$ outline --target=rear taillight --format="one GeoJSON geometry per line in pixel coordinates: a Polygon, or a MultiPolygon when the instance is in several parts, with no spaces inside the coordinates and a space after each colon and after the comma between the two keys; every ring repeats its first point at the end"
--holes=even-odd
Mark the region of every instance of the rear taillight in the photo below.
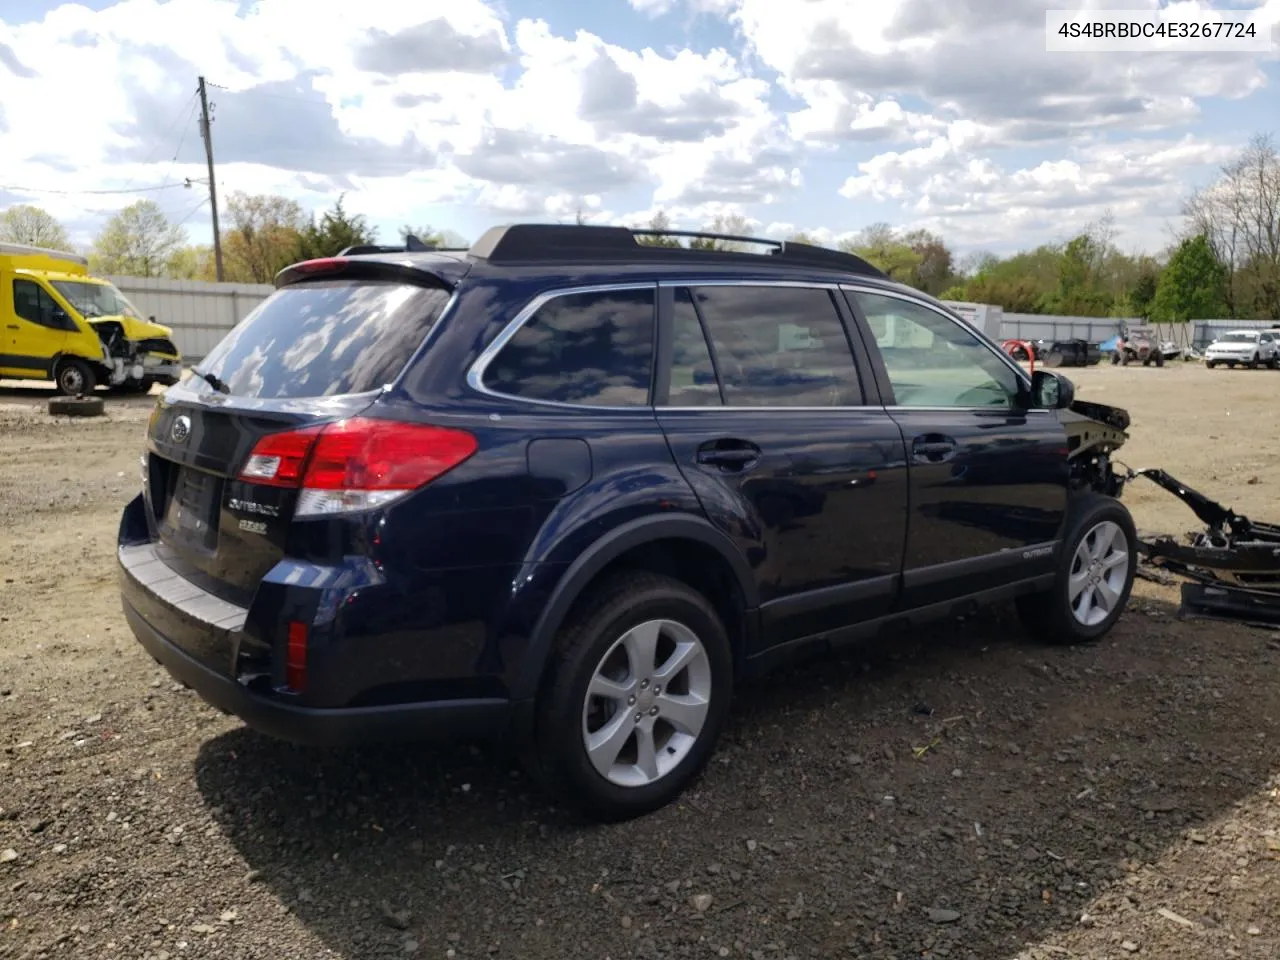
{"type": "Polygon", "coordinates": [[[319,427],[310,427],[293,431],[271,434],[258,441],[240,474],[241,479],[267,485],[293,488],[300,485],[303,467],[314,443],[323,428],[319,427]]]}
{"type": "Polygon", "coordinates": [[[476,438],[464,430],[358,417],[321,426],[267,435],[256,444],[239,476],[247,482],[302,489],[294,516],[301,517],[351,512],[382,506],[430,482],[462,463],[476,451],[476,438]]]}

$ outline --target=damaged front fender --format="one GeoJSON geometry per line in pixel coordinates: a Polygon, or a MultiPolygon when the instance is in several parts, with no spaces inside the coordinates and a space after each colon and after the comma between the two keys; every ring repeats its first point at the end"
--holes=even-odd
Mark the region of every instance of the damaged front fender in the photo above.
{"type": "Polygon", "coordinates": [[[1066,433],[1072,484],[1075,489],[1085,489],[1113,497],[1121,496],[1126,477],[1113,469],[1111,457],[1114,452],[1127,441],[1130,416],[1124,408],[1077,399],[1059,413],[1066,433]]]}

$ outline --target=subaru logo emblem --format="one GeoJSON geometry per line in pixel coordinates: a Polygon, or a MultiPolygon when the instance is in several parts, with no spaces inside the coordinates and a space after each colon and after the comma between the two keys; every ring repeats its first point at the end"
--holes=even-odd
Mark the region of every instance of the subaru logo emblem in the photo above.
{"type": "Polygon", "coordinates": [[[190,435],[191,425],[190,417],[184,415],[176,418],[171,426],[170,433],[171,440],[175,443],[184,443],[190,435]]]}

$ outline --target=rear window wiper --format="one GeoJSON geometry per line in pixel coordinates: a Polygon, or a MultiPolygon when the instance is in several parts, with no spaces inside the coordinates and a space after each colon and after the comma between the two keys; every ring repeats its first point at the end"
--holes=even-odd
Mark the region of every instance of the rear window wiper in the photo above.
{"type": "Polygon", "coordinates": [[[228,385],[214,374],[197,370],[193,370],[193,372],[211,386],[215,390],[222,393],[229,393],[229,389],[228,385]]]}

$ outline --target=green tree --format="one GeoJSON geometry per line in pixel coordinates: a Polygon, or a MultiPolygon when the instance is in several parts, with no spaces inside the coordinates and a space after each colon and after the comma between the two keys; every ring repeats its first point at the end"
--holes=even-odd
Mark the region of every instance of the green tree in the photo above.
{"type": "Polygon", "coordinates": [[[1066,246],[1060,259],[1057,288],[1044,300],[1047,312],[1078,316],[1106,316],[1111,306],[1111,299],[1099,285],[1099,267],[1106,255],[1097,239],[1085,233],[1072,239],[1066,246]]]}
{"type": "Polygon", "coordinates": [[[1174,252],[1158,281],[1151,314],[1153,319],[1168,322],[1183,322],[1195,319],[1211,319],[1223,317],[1227,308],[1225,295],[1228,269],[1216,256],[1205,234],[1201,233],[1183,240],[1174,252]]]}
{"type": "Polygon", "coordinates": [[[189,245],[175,249],[166,262],[164,274],[175,279],[196,280],[213,280],[215,275],[213,252],[211,246],[189,245]]]}
{"type": "Polygon", "coordinates": [[[274,195],[253,195],[235,191],[228,197],[227,208],[231,228],[223,236],[225,274],[227,280],[262,283],[270,282],[281,269],[304,257],[305,242],[304,233],[308,228],[308,220],[299,204],[291,199],[274,195]]]}
{"type": "Polygon", "coordinates": [[[636,240],[640,245],[676,248],[683,246],[678,238],[661,234],[662,231],[672,229],[670,219],[663,209],[659,209],[651,218],[646,225],[646,229],[657,231],[657,235],[646,234],[637,236],[636,240]]]}
{"type": "Polygon", "coordinates": [[[839,243],[840,250],[857,255],[881,270],[892,279],[918,287],[920,283],[919,272],[924,258],[908,244],[898,238],[888,224],[878,223],[866,228],[853,238],[839,243]]]}
{"type": "Polygon", "coordinates": [[[902,242],[909,246],[921,261],[916,269],[916,284],[918,288],[932,295],[936,295],[951,284],[955,278],[954,257],[941,238],[927,230],[919,229],[910,232],[903,236],[902,242]]]}
{"type": "Polygon", "coordinates": [[[346,247],[373,244],[376,240],[376,230],[369,225],[366,216],[349,214],[343,206],[344,195],[340,195],[332,209],[321,214],[318,220],[313,214],[309,222],[299,230],[298,259],[309,259],[336,255],[346,247]]]}
{"type": "Polygon", "coordinates": [[[108,274],[150,277],[162,276],[170,257],[185,243],[186,233],[180,226],[172,224],[155,201],[144,199],[136,202],[114,214],[106,223],[94,242],[91,258],[91,266],[95,271],[108,274]]]}
{"type": "MultiPolygon", "coordinates": [[[[754,237],[754,229],[746,217],[741,214],[736,213],[725,215],[717,215],[710,224],[703,228],[704,232],[745,237],[754,237]]],[[[737,241],[714,238],[692,238],[688,244],[691,249],[730,251],[746,251],[752,249],[753,245],[737,241]]]]}
{"type": "Polygon", "coordinates": [[[70,252],[74,249],[64,228],[55,218],[40,207],[26,204],[19,204],[10,207],[0,214],[0,241],[36,246],[48,249],[70,252]]]}

